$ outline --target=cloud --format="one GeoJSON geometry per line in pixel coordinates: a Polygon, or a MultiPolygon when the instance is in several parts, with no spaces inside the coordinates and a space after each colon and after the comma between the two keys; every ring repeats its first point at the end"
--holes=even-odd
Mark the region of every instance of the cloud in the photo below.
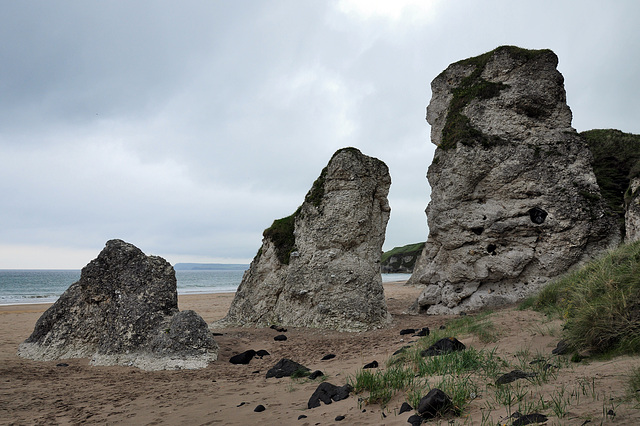
{"type": "Polygon", "coordinates": [[[52,266],[48,259],[59,259],[59,267],[81,268],[77,260],[91,250],[97,254],[109,238],[124,238],[147,252],[181,260],[228,259],[250,261],[260,244],[261,233],[275,219],[292,214],[335,150],[351,145],[388,163],[393,181],[389,197],[392,210],[385,248],[425,240],[428,232],[424,211],[430,194],[425,174],[434,152],[424,115],[430,96],[429,82],[452,62],[491,50],[501,44],[553,49],[559,57],[576,128],[612,127],[639,134],[639,88],[635,74],[640,56],[640,39],[633,37],[640,4],[622,0],[603,7],[596,2],[420,1],[304,1],[170,2],[76,1],[55,4],[47,1],[10,2],[0,17],[0,93],[0,194],[2,198],[0,244],[7,256],[0,256],[0,268],[52,266]]]}

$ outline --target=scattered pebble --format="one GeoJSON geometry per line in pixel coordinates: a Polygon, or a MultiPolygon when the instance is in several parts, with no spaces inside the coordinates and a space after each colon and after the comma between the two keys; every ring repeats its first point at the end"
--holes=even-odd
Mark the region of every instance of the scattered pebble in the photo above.
{"type": "Polygon", "coordinates": [[[375,360],[371,362],[364,365],[363,368],[364,369],[378,368],[378,362],[375,360]]]}
{"type": "Polygon", "coordinates": [[[285,341],[287,340],[287,336],[283,334],[282,334],[274,337],[274,340],[277,341],[285,341]]]}
{"type": "Polygon", "coordinates": [[[262,405],[258,405],[254,410],[254,412],[261,412],[265,411],[266,408],[262,405]]]}

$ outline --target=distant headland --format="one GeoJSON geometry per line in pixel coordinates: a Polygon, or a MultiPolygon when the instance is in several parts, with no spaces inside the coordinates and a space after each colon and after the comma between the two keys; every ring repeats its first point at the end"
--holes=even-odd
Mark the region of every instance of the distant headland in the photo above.
{"type": "Polygon", "coordinates": [[[249,268],[249,264],[229,264],[207,263],[178,263],[173,266],[176,271],[181,270],[245,270],[249,268]]]}

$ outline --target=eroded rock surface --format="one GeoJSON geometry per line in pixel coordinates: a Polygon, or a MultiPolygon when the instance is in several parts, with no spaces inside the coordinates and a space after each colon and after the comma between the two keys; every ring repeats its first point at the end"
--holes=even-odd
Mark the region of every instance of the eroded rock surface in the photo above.
{"type": "Polygon", "coordinates": [[[387,166],[380,160],[364,155],[356,148],[344,148],[335,153],[306,196],[303,204],[293,215],[276,221],[264,233],[263,244],[244,276],[227,315],[218,325],[268,326],[272,324],[291,326],[329,328],[348,331],[355,331],[386,325],[389,320],[380,274],[380,255],[390,211],[387,196],[391,181],[387,166]]]}
{"type": "Polygon", "coordinates": [[[417,301],[418,310],[432,314],[455,313],[521,300],[552,278],[620,242],[620,233],[614,219],[606,214],[591,164],[591,154],[585,142],[571,126],[571,111],[567,105],[562,75],[556,69],[558,59],[551,50],[532,51],[504,45],[492,52],[452,64],[431,83],[433,97],[427,110],[427,120],[431,125],[431,139],[438,147],[427,175],[432,189],[431,200],[426,210],[430,231],[427,242],[409,283],[427,285],[417,301]]]}
{"type": "Polygon", "coordinates": [[[72,358],[91,358],[92,365],[131,365],[148,370],[192,368],[202,368],[217,358],[218,347],[205,321],[195,311],[178,311],[175,272],[170,264],[160,257],[146,255],[135,246],[120,240],[110,240],[97,258],[82,269],[80,280],[70,286],[61,296],[39,319],[31,336],[20,345],[18,355],[35,360],[50,360],[72,358]]]}

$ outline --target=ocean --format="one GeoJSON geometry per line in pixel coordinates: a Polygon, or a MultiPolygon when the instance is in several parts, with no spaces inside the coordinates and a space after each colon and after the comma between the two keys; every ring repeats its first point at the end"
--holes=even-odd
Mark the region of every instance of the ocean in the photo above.
{"type": "MultiPolygon", "coordinates": [[[[0,270],[0,305],[26,304],[37,303],[53,303],[70,285],[79,280],[80,276],[80,270],[0,270]]],[[[235,292],[241,281],[245,268],[226,269],[188,270],[176,270],[177,286],[179,295],[188,294],[203,294],[212,293],[235,292]]],[[[409,279],[410,274],[382,274],[382,282],[401,281],[409,279]]]]}

